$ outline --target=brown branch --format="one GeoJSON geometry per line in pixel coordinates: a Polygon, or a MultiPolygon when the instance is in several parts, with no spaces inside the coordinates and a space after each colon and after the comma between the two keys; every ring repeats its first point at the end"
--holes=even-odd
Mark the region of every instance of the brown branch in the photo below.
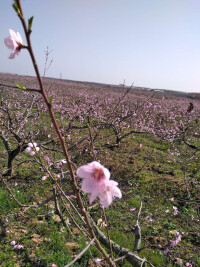
{"type": "MultiPolygon", "coordinates": [[[[2,86],[15,89],[21,90],[23,90],[19,88],[19,87],[11,85],[4,84],[0,84],[0,86],[2,86]]],[[[24,90],[22,91],[36,92],[41,93],[39,89],[27,88],[24,90]]]]}
{"type": "MultiPolygon", "coordinates": [[[[148,263],[151,267],[155,267],[153,265],[144,259],[140,258],[137,254],[134,253],[130,250],[122,247],[117,244],[113,241],[112,240],[110,241],[112,246],[113,251],[117,254],[119,254],[122,256],[126,256],[126,259],[135,267],[140,267],[141,265],[144,261],[148,263]]],[[[101,243],[106,247],[109,249],[109,243],[108,239],[100,230],[92,218],[90,216],[90,220],[96,235],[101,243]]]]}
{"type": "MultiPolygon", "coordinates": [[[[95,244],[96,248],[100,251],[106,260],[110,265],[115,267],[116,265],[115,264],[100,244],[96,237],[91,224],[88,216],[85,210],[83,203],[76,180],[73,170],[71,162],[65,142],[57,123],[55,117],[54,113],[52,109],[52,100],[47,96],[39,71],[36,60],[34,55],[30,38],[31,31],[28,30],[25,19],[24,18],[23,12],[20,0],[16,0],[16,3],[18,7],[20,12],[18,14],[22,24],[26,38],[28,47],[27,48],[29,52],[37,78],[39,83],[40,89],[40,93],[41,93],[46,104],[49,112],[50,117],[55,129],[60,141],[61,146],[66,159],[71,179],[77,199],[78,204],[83,213],[88,229],[89,232],[92,239],[95,238],[95,244]]],[[[63,191],[57,183],[56,185],[62,193],[64,193],[63,191]]]]}

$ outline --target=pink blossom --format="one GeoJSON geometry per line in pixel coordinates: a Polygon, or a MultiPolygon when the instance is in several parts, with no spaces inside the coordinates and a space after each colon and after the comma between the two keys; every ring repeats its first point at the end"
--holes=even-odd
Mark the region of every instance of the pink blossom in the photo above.
{"type": "Polygon", "coordinates": [[[14,185],[16,188],[18,185],[16,181],[14,185]]]}
{"type": "Polygon", "coordinates": [[[44,159],[47,163],[48,164],[50,165],[51,164],[51,160],[47,155],[43,157],[45,158],[44,159]]]}
{"type": "Polygon", "coordinates": [[[188,267],[192,267],[192,263],[191,265],[188,261],[185,266],[188,267]]]}
{"type": "Polygon", "coordinates": [[[86,193],[90,193],[90,204],[94,201],[97,196],[100,200],[100,204],[104,207],[108,207],[112,202],[115,196],[116,197],[121,198],[122,196],[120,189],[117,187],[118,183],[112,180],[108,180],[110,179],[110,174],[109,170],[96,161],[94,161],[78,168],[77,173],[78,176],[84,179],[82,183],[82,191],[86,193]]]}
{"type": "Polygon", "coordinates": [[[136,209],[137,208],[132,208],[131,207],[130,212],[134,212],[136,209]]]}
{"type": "Polygon", "coordinates": [[[12,240],[10,244],[13,246],[17,245],[16,244],[16,241],[13,240],[13,242],[12,240]]]}
{"type": "Polygon", "coordinates": [[[100,264],[102,260],[102,259],[97,258],[95,261],[96,264],[100,264]]]}
{"type": "Polygon", "coordinates": [[[115,197],[121,198],[122,196],[122,194],[119,188],[117,187],[118,183],[112,180],[108,181],[107,180],[106,186],[106,190],[98,195],[100,200],[100,204],[104,207],[106,208],[107,207],[110,205],[115,197]]]}
{"type": "Polygon", "coordinates": [[[170,240],[171,244],[169,244],[173,247],[177,245],[181,240],[182,235],[179,234],[179,232],[176,232],[175,235],[177,237],[176,240],[170,240]]]}
{"type": "Polygon", "coordinates": [[[24,246],[19,244],[15,245],[14,245],[13,249],[19,249],[24,248],[24,246]]]}
{"type": "Polygon", "coordinates": [[[170,240],[170,246],[173,247],[178,244],[175,242],[177,241],[172,240],[170,240]]]}
{"type": "Polygon", "coordinates": [[[178,211],[177,207],[173,206],[174,214],[175,215],[179,214],[178,213],[178,211]]]}
{"type": "Polygon", "coordinates": [[[35,143],[28,143],[28,146],[25,151],[29,153],[31,156],[35,155],[35,151],[37,151],[37,153],[40,149],[41,148],[37,147],[37,143],[33,142],[35,143]]]}
{"type": "Polygon", "coordinates": [[[171,202],[174,202],[174,198],[173,197],[169,199],[171,202]]]}
{"type": "Polygon", "coordinates": [[[47,176],[43,176],[42,179],[42,181],[45,181],[48,177],[47,176]]]}
{"type": "Polygon", "coordinates": [[[4,39],[4,42],[6,46],[10,49],[14,51],[10,54],[9,59],[15,59],[13,58],[17,55],[19,55],[20,51],[23,46],[22,42],[22,38],[19,32],[15,33],[12,29],[9,29],[10,36],[4,39]]]}
{"type": "Polygon", "coordinates": [[[66,164],[67,163],[65,159],[63,159],[57,163],[56,166],[57,168],[61,168],[63,164],[66,164]]]}
{"type": "Polygon", "coordinates": [[[56,179],[60,179],[60,174],[56,174],[56,179]]]}
{"type": "Polygon", "coordinates": [[[76,196],[74,195],[70,195],[69,198],[72,199],[76,199],[76,196]]]}
{"type": "Polygon", "coordinates": [[[52,264],[51,267],[57,267],[57,265],[56,264],[52,264]]]}
{"type": "Polygon", "coordinates": [[[152,222],[153,221],[151,217],[152,216],[147,216],[145,219],[150,222],[152,222]]]}
{"type": "Polygon", "coordinates": [[[169,213],[169,209],[168,209],[164,211],[167,213],[169,213]]]}
{"type": "Polygon", "coordinates": [[[78,168],[77,173],[78,176],[84,179],[82,185],[82,191],[86,193],[90,193],[91,194],[90,198],[90,202],[91,204],[98,195],[100,193],[104,192],[106,188],[106,180],[107,182],[110,178],[110,173],[108,169],[103,166],[98,162],[96,161],[94,161],[86,165],[84,165],[78,168]]]}

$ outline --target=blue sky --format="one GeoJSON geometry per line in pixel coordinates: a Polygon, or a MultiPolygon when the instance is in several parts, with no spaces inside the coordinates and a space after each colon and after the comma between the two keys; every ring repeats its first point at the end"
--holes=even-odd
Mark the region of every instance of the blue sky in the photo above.
{"type": "MultiPolygon", "coordinates": [[[[137,86],[195,92],[200,92],[200,0],[58,0],[22,0],[22,4],[26,18],[34,16],[32,40],[35,55],[42,75],[43,74],[45,59],[44,52],[48,46],[52,52],[49,59],[53,58],[53,62],[46,76],[58,78],[62,72],[62,79],[67,79],[117,84],[125,82],[127,86],[133,83],[137,86]]],[[[10,28],[21,33],[25,44],[25,39],[20,22],[11,6],[12,0],[0,0],[0,72],[6,72],[27,75],[34,75],[32,64],[26,50],[21,51],[20,55],[13,60],[8,59],[10,52],[5,46],[3,41],[5,37],[9,36],[8,29],[10,28]]]]}

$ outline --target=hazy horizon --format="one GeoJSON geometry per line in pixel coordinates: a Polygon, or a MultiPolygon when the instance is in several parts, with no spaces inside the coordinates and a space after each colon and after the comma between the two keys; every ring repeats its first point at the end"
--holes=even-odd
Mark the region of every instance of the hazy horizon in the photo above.
{"type": "MultiPolygon", "coordinates": [[[[200,2],[196,0],[165,0],[161,1],[155,0],[143,0],[139,1],[131,0],[124,1],[120,0],[61,0],[56,3],[52,0],[34,1],[23,0],[22,4],[26,20],[34,15],[33,30],[31,37],[34,51],[42,76],[44,71],[45,59],[45,51],[48,45],[51,52],[49,59],[53,58],[53,63],[45,76],[58,79],[63,75],[61,79],[118,85],[124,83],[129,87],[133,82],[135,86],[156,89],[163,89],[187,92],[200,92],[200,36],[199,32],[200,24],[200,2]]],[[[0,4],[0,45],[1,53],[0,72],[31,76],[35,75],[27,50],[22,50],[14,60],[7,59],[11,51],[4,44],[4,38],[9,36],[9,29],[20,32],[23,40],[26,44],[21,24],[11,5],[13,1],[2,0],[0,4]]]]}

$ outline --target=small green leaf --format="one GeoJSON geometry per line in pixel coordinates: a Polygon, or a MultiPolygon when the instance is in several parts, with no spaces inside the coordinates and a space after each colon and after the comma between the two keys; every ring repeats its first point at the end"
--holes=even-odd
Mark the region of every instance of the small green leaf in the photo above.
{"type": "Polygon", "coordinates": [[[51,105],[53,100],[53,96],[49,96],[49,104],[51,105]]]}
{"type": "Polygon", "coordinates": [[[21,13],[19,8],[15,0],[13,4],[12,5],[12,6],[18,15],[19,16],[21,16],[21,13]]]}
{"type": "Polygon", "coordinates": [[[28,19],[28,29],[30,33],[32,30],[32,25],[33,19],[34,17],[32,15],[32,17],[28,19]]]}
{"type": "Polygon", "coordinates": [[[28,90],[20,84],[15,85],[20,89],[24,91],[28,90]]]}

